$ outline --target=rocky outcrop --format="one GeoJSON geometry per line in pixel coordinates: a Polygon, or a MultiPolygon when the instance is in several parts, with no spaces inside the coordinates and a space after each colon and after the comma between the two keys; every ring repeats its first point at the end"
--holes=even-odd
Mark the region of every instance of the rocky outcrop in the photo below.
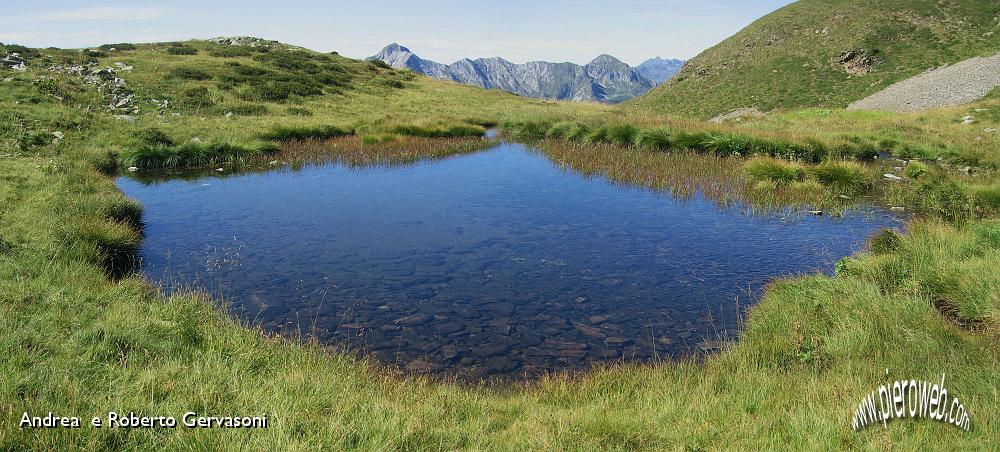
{"type": "Polygon", "coordinates": [[[602,55],[583,66],[571,63],[556,63],[539,61],[517,64],[498,57],[460,60],[449,65],[422,59],[405,47],[394,43],[384,48],[370,59],[380,60],[396,68],[404,68],[435,78],[473,85],[488,89],[498,89],[515,93],[523,96],[536,98],[617,103],[642,94],[653,86],[653,82],[643,76],[635,69],[609,55],[602,55]]]}
{"type": "Polygon", "coordinates": [[[23,58],[17,53],[10,53],[0,60],[0,65],[7,68],[17,71],[22,72],[27,69],[27,61],[23,58]]]}
{"type": "Polygon", "coordinates": [[[645,61],[637,66],[636,69],[641,75],[651,81],[656,85],[664,83],[678,73],[685,64],[685,60],[673,59],[664,59],[659,57],[655,57],[645,61]]]}
{"type": "Polygon", "coordinates": [[[837,59],[837,62],[842,65],[845,71],[853,75],[863,76],[875,71],[876,66],[882,62],[881,58],[877,56],[875,51],[861,48],[857,48],[842,52],[837,59]]]}
{"type": "Polygon", "coordinates": [[[131,71],[132,67],[122,63],[116,63],[117,69],[112,67],[101,67],[95,63],[88,63],[81,65],[53,65],[48,68],[52,72],[80,77],[85,84],[92,86],[105,96],[108,102],[107,107],[109,111],[120,113],[137,113],[139,108],[134,105],[135,97],[133,91],[129,88],[125,79],[118,76],[119,70],[131,71]]]}

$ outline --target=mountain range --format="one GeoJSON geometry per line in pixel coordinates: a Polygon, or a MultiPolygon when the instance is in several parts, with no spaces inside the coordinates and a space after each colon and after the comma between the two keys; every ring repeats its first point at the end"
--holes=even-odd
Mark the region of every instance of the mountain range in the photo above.
{"type": "Polygon", "coordinates": [[[679,71],[684,61],[655,58],[645,62],[636,69],[610,55],[602,54],[586,65],[538,61],[516,64],[499,57],[470,59],[466,58],[448,65],[421,58],[406,47],[394,43],[387,46],[369,59],[382,61],[395,68],[408,69],[434,78],[453,81],[489,89],[497,89],[511,92],[527,97],[550,99],[618,103],[641,95],[679,71]]]}

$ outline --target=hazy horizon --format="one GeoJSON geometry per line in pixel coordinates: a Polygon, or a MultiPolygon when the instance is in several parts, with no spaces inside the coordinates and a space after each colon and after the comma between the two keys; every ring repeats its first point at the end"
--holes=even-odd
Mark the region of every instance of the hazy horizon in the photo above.
{"type": "Polygon", "coordinates": [[[393,41],[428,59],[449,64],[462,58],[499,57],[518,63],[538,60],[584,64],[601,54],[610,54],[633,66],[653,57],[688,59],[722,40],[758,18],[792,1],[787,0],[708,0],[697,2],[670,0],[639,0],[613,5],[591,0],[564,0],[544,3],[516,0],[502,5],[448,1],[430,2],[416,6],[397,0],[366,4],[308,1],[239,3],[229,0],[205,5],[188,0],[166,4],[153,2],[105,3],[56,1],[7,5],[5,17],[0,18],[0,42],[39,47],[85,48],[113,42],[156,42],[243,35],[272,39],[324,52],[333,51],[356,59],[371,56],[393,41]]]}

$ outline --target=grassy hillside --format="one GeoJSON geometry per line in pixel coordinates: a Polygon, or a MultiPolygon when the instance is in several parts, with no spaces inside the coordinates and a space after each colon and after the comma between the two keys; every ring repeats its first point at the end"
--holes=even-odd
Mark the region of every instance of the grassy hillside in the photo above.
{"type": "Polygon", "coordinates": [[[759,19],[738,33],[690,60],[678,75],[629,104],[644,111],[676,114],[706,119],[744,107],[753,107],[766,112],[777,108],[820,107],[842,108],[895,82],[918,74],[930,68],[1000,51],[1000,3],[977,0],[801,0],[759,19]],[[855,51],[852,59],[845,53],[855,51]]]}

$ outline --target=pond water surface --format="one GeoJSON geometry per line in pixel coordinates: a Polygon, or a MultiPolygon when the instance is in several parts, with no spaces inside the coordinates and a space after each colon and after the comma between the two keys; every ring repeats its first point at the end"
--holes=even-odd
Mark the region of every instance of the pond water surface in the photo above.
{"type": "Polygon", "coordinates": [[[142,182],[138,178],[120,177],[119,188],[144,205],[145,237],[141,248],[142,272],[165,287],[200,288],[220,298],[240,319],[277,332],[308,335],[373,358],[402,372],[450,375],[463,379],[528,378],[549,372],[587,368],[595,363],[665,359],[716,349],[720,338],[735,338],[742,309],[753,303],[765,284],[777,276],[832,271],[835,261],[860,249],[865,238],[880,227],[899,227],[901,220],[881,211],[855,210],[840,218],[783,213],[753,215],[700,198],[683,200],[645,189],[630,188],[558,168],[543,155],[518,144],[501,144],[482,152],[404,166],[356,169],[334,164],[233,175],[142,182]]]}

